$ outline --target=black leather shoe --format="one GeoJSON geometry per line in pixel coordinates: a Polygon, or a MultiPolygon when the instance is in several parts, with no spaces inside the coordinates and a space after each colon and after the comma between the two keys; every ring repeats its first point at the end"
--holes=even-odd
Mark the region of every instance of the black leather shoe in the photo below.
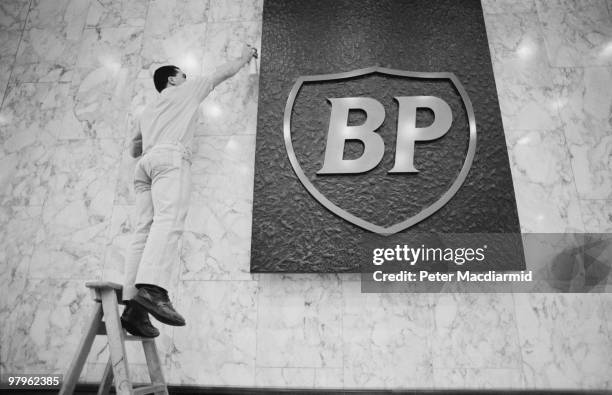
{"type": "Polygon", "coordinates": [[[136,303],[128,302],[121,317],[122,326],[127,330],[127,332],[135,336],[150,338],[156,337],[160,334],[159,330],[152,325],[149,319],[148,314],[145,310],[141,309],[136,303]]]}
{"type": "Polygon", "coordinates": [[[168,297],[167,293],[163,288],[145,285],[141,285],[136,295],[132,300],[162,323],[174,326],[185,326],[185,319],[174,309],[168,297]]]}

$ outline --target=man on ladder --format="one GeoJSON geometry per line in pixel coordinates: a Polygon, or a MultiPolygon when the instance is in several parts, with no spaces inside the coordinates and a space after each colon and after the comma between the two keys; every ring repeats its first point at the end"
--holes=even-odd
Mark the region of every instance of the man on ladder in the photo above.
{"type": "Polygon", "coordinates": [[[234,75],[253,58],[257,56],[257,50],[244,44],[240,58],[223,66],[210,75],[187,80],[185,73],[176,66],[164,66],[157,69],[153,77],[155,86],[160,95],[155,101],[146,107],[140,119],[138,135],[133,139],[132,156],[141,158],[136,165],[134,176],[134,186],[136,198],[136,222],[134,236],[127,256],[123,289],[123,300],[127,303],[121,319],[122,326],[132,335],[143,337],[156,337],[160,333],[149,321],[149,313],[162,323],[175,326],[185,326],[185,320],[174,308],[168,296],[167,289],[178,276],[179,260],[178,242],[182,234],[189,203],[191,183],[190,164],[195,122],[200,104],[217,85],[234,75]]]}

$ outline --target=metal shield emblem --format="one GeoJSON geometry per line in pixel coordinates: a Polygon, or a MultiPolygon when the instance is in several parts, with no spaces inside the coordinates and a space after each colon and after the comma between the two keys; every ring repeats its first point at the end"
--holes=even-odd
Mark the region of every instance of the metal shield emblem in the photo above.
{"type": "Polygon", "coordinates": [[[408,228],[422,221],[436,212],[452,199],[467,177],[475,155],[477,134],[475,118],[472,105],[466,91],[456,76],[449,72],[412,72],[379,67],[371,67],[342,73],[299,77],[290,91],[285,108],[283,125],[284,129],[284,140],[289,160],[297,177],[311,195],[326,208],[339,217],[355,225],[372,232],[382,235],[390,235],[408,228]],[[468,127],[466,132],[469,137],[466,153],[454,179],[435,198],[419,211],[399,220],[395,223],[386,225],[376,224],[353,213],[335,203],[320,191],[305,173],[296,155],[292,138],[292,114],[296,100],[301,89],[307,83],[313,82],[348,81],[355,78],[370,75],[381,75],[395,78],[399,77],[414,80],[450,82],[461,102],[466,115],[468,127]]]}

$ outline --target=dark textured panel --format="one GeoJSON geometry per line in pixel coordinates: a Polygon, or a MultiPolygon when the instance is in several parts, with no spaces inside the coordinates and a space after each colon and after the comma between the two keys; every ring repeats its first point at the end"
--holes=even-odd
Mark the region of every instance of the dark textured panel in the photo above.
{"type": "MultiPolygon", "coordinates": [[[[480,1],[328,1],[266,0],[264,4],[261,70],[256,156],[251,270],[255,272],[331,272],[358,271],[359,263],[353,253],[361,245],[379,237],[334,215],[312,197],[297,178],[287,157],[283,137],[283,114],[288,95],[296,79],[301,76],[342,72],[377,65],[401,70],[455,73],[467,91],[473,104],[478,128],[477,153],[466,181],[449,203],[429,218],[391,237],[399,242],[409,242],[411,234],[426,232],[461,233],[520,232],[512,183],[480,1]]],[[[456,177],[466,153],[468,138],[466,114],[458,94],[449,81],[415,80],[375,74],[340,82],[307,83],[297,96],[292,117],[292,136],[297,158],[312,183],[332,201],[350,212],[375,224],[387,226],[405,219],[435,201],[456,177]],[[379,132],[385,141],[386,152],[383,161],[370,172],[355,176],[316,176],[322,163],[330,109],[325,97],[371,96],[383,103],[387,116],[379,132]],[[433,142],[419,143],[416,148],[415,165],[422,172],[408,175],[386,175],[393,162],[397,121],[397,106],[393,96],[432,95],[445,99],[453,109],[453,127],[444,137],[433,142]]],[[[360,144],[348,144],[345,157],[357,157],[361,151],[360,144]]],[[[431,113],[419,112],[419,121],[425,125],[432,120],[431,113]]],[[[359,123],[361,115],[356,113],[350,120],[359,123]]]]}

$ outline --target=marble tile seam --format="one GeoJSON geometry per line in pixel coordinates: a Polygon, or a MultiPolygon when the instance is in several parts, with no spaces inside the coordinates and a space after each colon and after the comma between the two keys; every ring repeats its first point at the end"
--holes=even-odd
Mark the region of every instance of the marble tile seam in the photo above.
{"type": "MultiPolygon", "coordinates": [[[[143,35],[142,39],[140,41],[140,48],[139,53],[141,56],[141,71],[144,70],[142,62],[142,55],[144,47],[145,41],[145,35],[147,24],[149,20],[149,14],[151,7],[151,3],[149,0],[146,7],[144,23],[142,27],[143,35]]],[[[132,97],[134,96],[134,92],[132,92],[132,97]]],[[[152,78],[152,76],[149,77],[152,78]]]]}
{"type": "Polygon", "coordinates": [[[206,134],[201,133],[197,133],[194,137],[195,139],[211,137],[241,137],[257,135],[255,131],[252,132],[239,133],[225,134],[210,134],[206,133],[206,134]]]}
{"type": "Polygon", "coordinates": [[[27,209],[30,208],[36,208],[40,207],[41,209],[44,205],[44,201],[43,203],[37,204],[12,204],[8,203],[4,204],[0,204],[0,207],[7,208],[27,209]]]}
{"type": "Polygon", "coordinates": [[[257,360],[258,362],[258,356],[261,355],[259,351],[259,345],[257,333],[258,335],[260,328],[259,324],[261,319],[259,319],[261,312],[260,307],[262,303],[261,302],[262,292],[259,291],[260,283],[261,280],[258,276],[257,283],[258,281],[257,289],[257,293],[255,301],[256,305],[255,328],[255,340],[254,338],[255,346],[255,351],[253,363],[253,377],[255,383],[256,377],[256,369],[258,365],[257,360]]]}
{"type": "MultiPolygon", "coordinates": [[[[567,126],[563,120],[561,113],[561,106],[558,102],[555,106],[556,108],[557,116],[561,121],[563,141],[565,148],[566,153],[566,157],[569,161],[569,168],[571,172],[572,180],[572,188],[575,194],[580,202],[581,195],[577,185],[576,178],[575,164],[572,159],[572,155],[570,151],[570,147],[567,136],[567,126]]],[[[580,225],[582,225],[581,229],[584,231],[586,228],[585,216],[584,215],[582,205],[579,203],[577,209],[580,216],[580,225]]]]}
{"type": "MultiPolygon", "coordinates": [[[[30,22],[30,15],[33,9],[34,2],[35,1],[31,0],[28,10],[27,16],[25,19],[23,31],[27,30],[38,29],[46,31],[60,31],[65,29],[66,27],[65,25],[61,25],[52,27],[46,26],[42,26],[31,24],[28,27],[28,22],[30,22]]],[[[80,33],[81,38],[86,27],[86,22],[90,7],[89,2],[87,5],[87,11],[83,11],[84,18],[80,33]]]]}
{"type": "Polygon", "coordinates": [[[74,276],[70,277],[51,277],[48,273],[44,273],[39,276],[37,275],[33,275],[28,272],[27,278],[34,280],[42,280],[46,279],[52,281],[86,281],[99,280],[103,277],[101,274],[97,276],[77,277],[74,276]]]}
{"type": "Polygon", "coordinates": [[[30,0],[28,4],[28,10],[25,17],[21,28],[21,32],[19,36],[19,42],[16,48],[15,53],[12,60],[9,75],[6,84],[4,87],[4,93],[0,102],[0,112],[3,108],[4,102],[9,90],[10,83],[12,79],[14,68],[15,63],[16,65],[17,57],[21,45],[22,43],[23,37],[25,30],[27,20],[29,16],[30,10],[32,5],[32,1],[30,0]]]}
{"type": "Polygon", "coordinates": [[[606,301],[604,300],[604,296],[600,294],[599,297],[601,306],[602,306],[603,311],[604,315],[603,320],[605,324],[607,330],[608,338],[612,344],[612,312],[608,311],[606,311],[606,301]]]}
{"type": "Polygon", "coordinates": [[[317,366],[311,365],[293,365],[289,366],[285,365],[284,366],[267,364],[259,365],[255,362],[255,368],[274,369],[309,369],[317,371],[317,370],[336,369],[342,369],[342,367],[317,366]]]}
{"type": "Polygon", "coordinates": [[[611,66],[609,59],[601,59],[601,55],[595,56],[591,51],[604,43],[597,43],[598,39],[591,40],[589,36],[603,35],[604,37],[609,34],[609,29],[612,25],[612,18],[609,1],[580,1],[572,3],[566,9],[560,5],[556,6],[541,0],[536,2],[536,9],[540,26],[544,39],[545,48],[552,68],[559,68],[577,66],[589,67],[598,65],[605,66],[611,66]],[[566,21],[567,18],[577,18],[581,21],[592,25],[587,27],[566,21]],[[600,13],[596,16],[590,15],[596,19],[590,19],[589,14],[596,9],[600,13]],[[557,18],[561,10],[565,11],[561,20],[557,18]],[[591,48],[580,48],[581,42],[591,48]],[[596,28],[591,24],[597,24],[596,28]],[[564,53],[569,49],[570,53],[564,53]]]}
{"type": "Polygon", "coordinates": [[[525,362],[523,352],[524,351],[522,345],[520,332],[518,323],[517,304],[515,293],[511,294],[512,299],[514,318],[514,328],[516,332],[518,345],[518,351],[520,367],[519,368],[520,372],[521,388],[527,388],[526,374],[524,370],[525,366],[525,362]]]}
{"type": "MultiPolygon", "coordinates": [[[[120,137],[103,137],[87,136],[85,137],[80,137],[60,138],[54,137],[54,142],[60,144],[64,143],[68,144],[72,142],[90,141],[110,141],[121,142],[126,141],[127,136],[119,138],[120,137]]],[[[55,144],[50,148],[54,148],[54,147],[59,144],[55,144]]],[[[83,120],[79,122],[84,122],[83,120]]],[[[127,145],[126,148],[127,151],[127,145]]]]}
{"type": "MultiPolygon", "coordinates": [[[[210,279],[206,280],[192,279],[181,279],[178,281],[183,282],[190,282],[188,283],[200,282],[204,283],[205,282],[210,282],[215,283],[224,282],[228,283],[231,282],[235,283],[239,282],[250,283],[258,283],[262,280],[256,279],[249,280],[243,279],[210,279]]],[[[253,274],[259,274],[257,273],[250,273],[253,274]]]]}
{"type": "MultiPolygon", "coordinates": [[[[346,339],[345,332],[346,303],[343,301],[347,300],[347,288],[348,284],[343,280],[341,275],[338,275],[340,282],[340,291],[343,302],[340,305],[340,333],[341,339],[346,339]]],[[[347,368],[345,361],[345,358],[348,353],[347,348],[348,346],[346,341],[344,341],[340,350],[341,354],[341,360],[340,367],[342,370],[342,386],[344,389],[345,377],[345,372],[347,368]]]]}
{"type": "Polygon", "coordinates": [[[558,131],[562,129],[562,125],[558,127],[548,128],[504,128],[504,133],[524,133],[528,132],[535,133],[547,133],[553,131],[558,131]]]}
{"type": "MultiPolygon", "coordinates": [[[[10,31],[23,31],[25,28],[26,22],[29,15],[29,13],[31,9],[31,0],[28,0],[27,9],[25,12],[26,13],[25,17],[21,20],[21,26],[11,29],[11,27],[7,26],[2,26],[3,30],[10,31]]],[[[24,5],[23,8],[27,8],[24,5]]],[[[16,12],[19,13],[19,11],[16,12]]]]}
{"type": "Polygon", "coordinates": [[[527,10],[523,11],[510,11],[490,12],[482,12],[486,19],[487,15],[491,16],[506,15],[517,15],[530,14],[534,14],[537,12],[534,10],[527,10]]]}
{"type": "Polygon", "coordinates": [[[535,8],[534,12],[537,19],[537,30],[540,38],[541,38],[543,45],[543,56],[545,57],[546,63],[549,69],[551,69],[553,63],[550,58],[549,54],[548,45],[549,45],[545,33],[542,20],[539,13],[537,4],[535,4],[535,8]]]}
{"type": "Polygon", "coordinates": [[[595,64],[593,65],[565,65],[559,66],[549,65],[549,69],[554,69],[555,71],[566,70],[571,70],[592,69],[612,69],[612,65],[599,65],[595,64]]]}
{"type": "Polygon", "coordinates": [[[257,22],[261,23],[263,22],[261,17],[256,18],[258,19],[235,19],[215,20],[211,20],[209,19],[205,22],[208,24],[221,24],[242,23],[252,23],[257,22]]]}

